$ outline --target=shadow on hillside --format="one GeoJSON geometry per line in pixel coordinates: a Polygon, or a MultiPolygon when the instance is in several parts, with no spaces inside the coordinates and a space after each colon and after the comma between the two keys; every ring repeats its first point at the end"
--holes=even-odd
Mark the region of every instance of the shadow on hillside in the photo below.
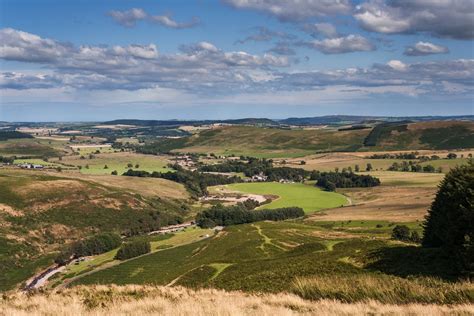
{"type": "Polygon", "coordinates": [[[413,276],[425,276],[436,277],[447,280],[456,280],[459,276],[456,269],[456,264],[451,256],[445,254],[438,249],[434,248],[426,248],[411,246],[401,246],[399,247],[390,247],[377,250],[373,252],[369,255],[371,263],[366,266],[368,269],[380,271],[384,273],[402,277],[413,276]]]}

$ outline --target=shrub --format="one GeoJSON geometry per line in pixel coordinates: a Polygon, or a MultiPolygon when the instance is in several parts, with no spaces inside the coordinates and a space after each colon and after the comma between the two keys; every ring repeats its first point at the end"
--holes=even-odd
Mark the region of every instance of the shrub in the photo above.
{"type": "Polygon", "coordinates": [[[405,225],[396,225],[392,231],[392,236],[391,234],[392,239],[404,241],[409,241],[410,239],[410,229],[405,225]]]}
{"type": "Polygon", "coordinates": [[[123,244],[121,248],[118,251],[115,257],[115,259],[122,260],[124,260],[132,258],[151,252],[151,246],[149,241],[139,239],[137,240],[131,241],[123,244]]]}

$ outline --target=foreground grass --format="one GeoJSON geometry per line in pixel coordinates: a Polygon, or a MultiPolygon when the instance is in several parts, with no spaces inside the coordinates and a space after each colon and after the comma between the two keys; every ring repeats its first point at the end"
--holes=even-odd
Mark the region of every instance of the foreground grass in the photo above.
{"type": "Polygon", "coordinates": [[[444,304],[468,304],[474,302],[474,284],[468,281],[464,282],[451,283],[445,282],[435,278],[429,278],[405,279],[397,277],[381,275],[376,276],[372,275],[363,274],[361,275],[329,276],[316,276],[308,278],[297,278],[293,285],[293,292],[301,297],[314,300],[321,299],[336,299],[345,302],[354,302],[372,300],[387,304],[427,303],[444,304]]]}
{"type": "Polygon", "coordinates": [[[319,189],[312,185],[300,184],[302,183],[287,184],[268,182],[261,183],[240,183],[228,185],[225,187],[229,189],[246,193],[265,195],[275,195],[280,197],[268,204],[263,205],[258,209],[267,209],[287,207],[300,207],[307,213],[324,209],[338,207],[345,205],[349,202],[347,200],[343,195],[332,192],[326,192],[319,189]]]}
{"type": "Polygon", "coordinates": [[[369,301],[350,304],[335,300],[327,300],[309,301],[291,294],[247,294],[240,292],[228,292],[210,289],[196,291],[180,287],[122,286],[96,286],[92,287],[77,287],[59,292],[30,294],[16,293],[4,296],[0,300],[0,314],[16,316],[25,315],[169,315],[203,315],[256,315],[260,316],[299,315],[415,315],[468,315],[474,313],[474,305],[464,304],[453,305],[415,304],[400,305],[384,304],[373,301],[369,301]]]}

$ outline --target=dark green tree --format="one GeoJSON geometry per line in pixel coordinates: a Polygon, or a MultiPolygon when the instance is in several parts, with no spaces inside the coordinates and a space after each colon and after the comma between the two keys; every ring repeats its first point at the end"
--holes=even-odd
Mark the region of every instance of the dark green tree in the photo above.
{"type": "Polygon", "coordinates": [[[447,174],[441,183],[435,199],[432,204],[424,223],[424,234],[422,244],[426,247],[439,247],[454,257],[459,265],[459,269],[473,273],[474,271],[474,163],[470,162],[467,165],[455,167],[447,174]]]}

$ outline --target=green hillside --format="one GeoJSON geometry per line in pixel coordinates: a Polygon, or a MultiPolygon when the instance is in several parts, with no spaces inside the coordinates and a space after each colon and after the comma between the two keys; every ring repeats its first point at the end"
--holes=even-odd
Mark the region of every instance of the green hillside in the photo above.
{"type": "Polygon", "coordinates": [[[364,151],[436,149],[474,148],[474,122],[466,121],[442,121],[410,123],[405,121],[378,124],[374,129],[350,130],[338,130],[327,128],[290,129],[247,126],[228,126],[202,131],[190,137],[177,139],[170,139],[148,144],[138,149],[144,153],[151,153],[172,151],[183,152],[212,153],[225,156],[234,155],[241,155],[278,158],[300,157],[318,152],[364,151]]]}
{"type": "MultiPolygon", "coordinates": [[[[424,292],[426,287],[433,291],[440,289],[447,283],[428,281],[424,277],[433,276],[451,277],[447,262],[431,250],[389,242],[380,237],[386,236],[389,230],[375,227],[375,223],[350,223],[345,230],[343,222],[338,235],[330,231],[336,223],[316,223],[311,225],[300,222],[261,222],[252,224],[232,226],[211,238],[187,245],[161,251],[130,260],[118,265],[92,273],[77,280],[72,284],[138,284],[181,285],[189,287],[209,287],[233,290],[268,292],[292,291],[303,296],[307,295],[311,298],[336,298],[337,292],[331,292],[328,285],[328,292],[316,292],[302,292],[297,283],[314,277],[330,279],[359,278],[373,278],[373,282],[388,283],[404,283],[403,287],[414,287],[424,292]],[[418,276],[409,280],[400,279],[408,275],[418,276]]],[[[422,292],[417,295],[408,294],[404,294],[387,297],[380,295],[374,299],[386,300],[417,301],[426,299],[425,303],[431,300],[457,300],[465,294],[457,294],[449,297],[423,298],[422,292]]],[[[366,293],[358,299],[365,299],[372,294],[366,293]]],[[[385,227],[387,223],[377,224],[385,227]]],[[[348,300],[359,300],[353,297],[348,300]]]]}
{"type": "Polygon", "coordinates": [[[474,148],[474,122],[452,121],[426,122],[414,123],[404,122],[384,123],[377,126],[371,131],[364,141],[364,145],[369,148],[384,150],[428,149],[434,149],[438,150],[445,149],[474,148]]]}
{"type": "Polygon", "coordinates": [[[2,170],[0,174],[0,290],[8,289],[29,277],[39,268],[51,263],[57,251],[67,243],[98,232],[112,231],[117,233],[147,231],[151,227],[162,224],[166,225],[177,216],[185,214],[187,208],[182,208],[182,202],[159,198],[145,198],[138,194],[126,192],[123,188],[105,186],[95,182],[48,175],[38,172],[14,171],[2,170]]]}

